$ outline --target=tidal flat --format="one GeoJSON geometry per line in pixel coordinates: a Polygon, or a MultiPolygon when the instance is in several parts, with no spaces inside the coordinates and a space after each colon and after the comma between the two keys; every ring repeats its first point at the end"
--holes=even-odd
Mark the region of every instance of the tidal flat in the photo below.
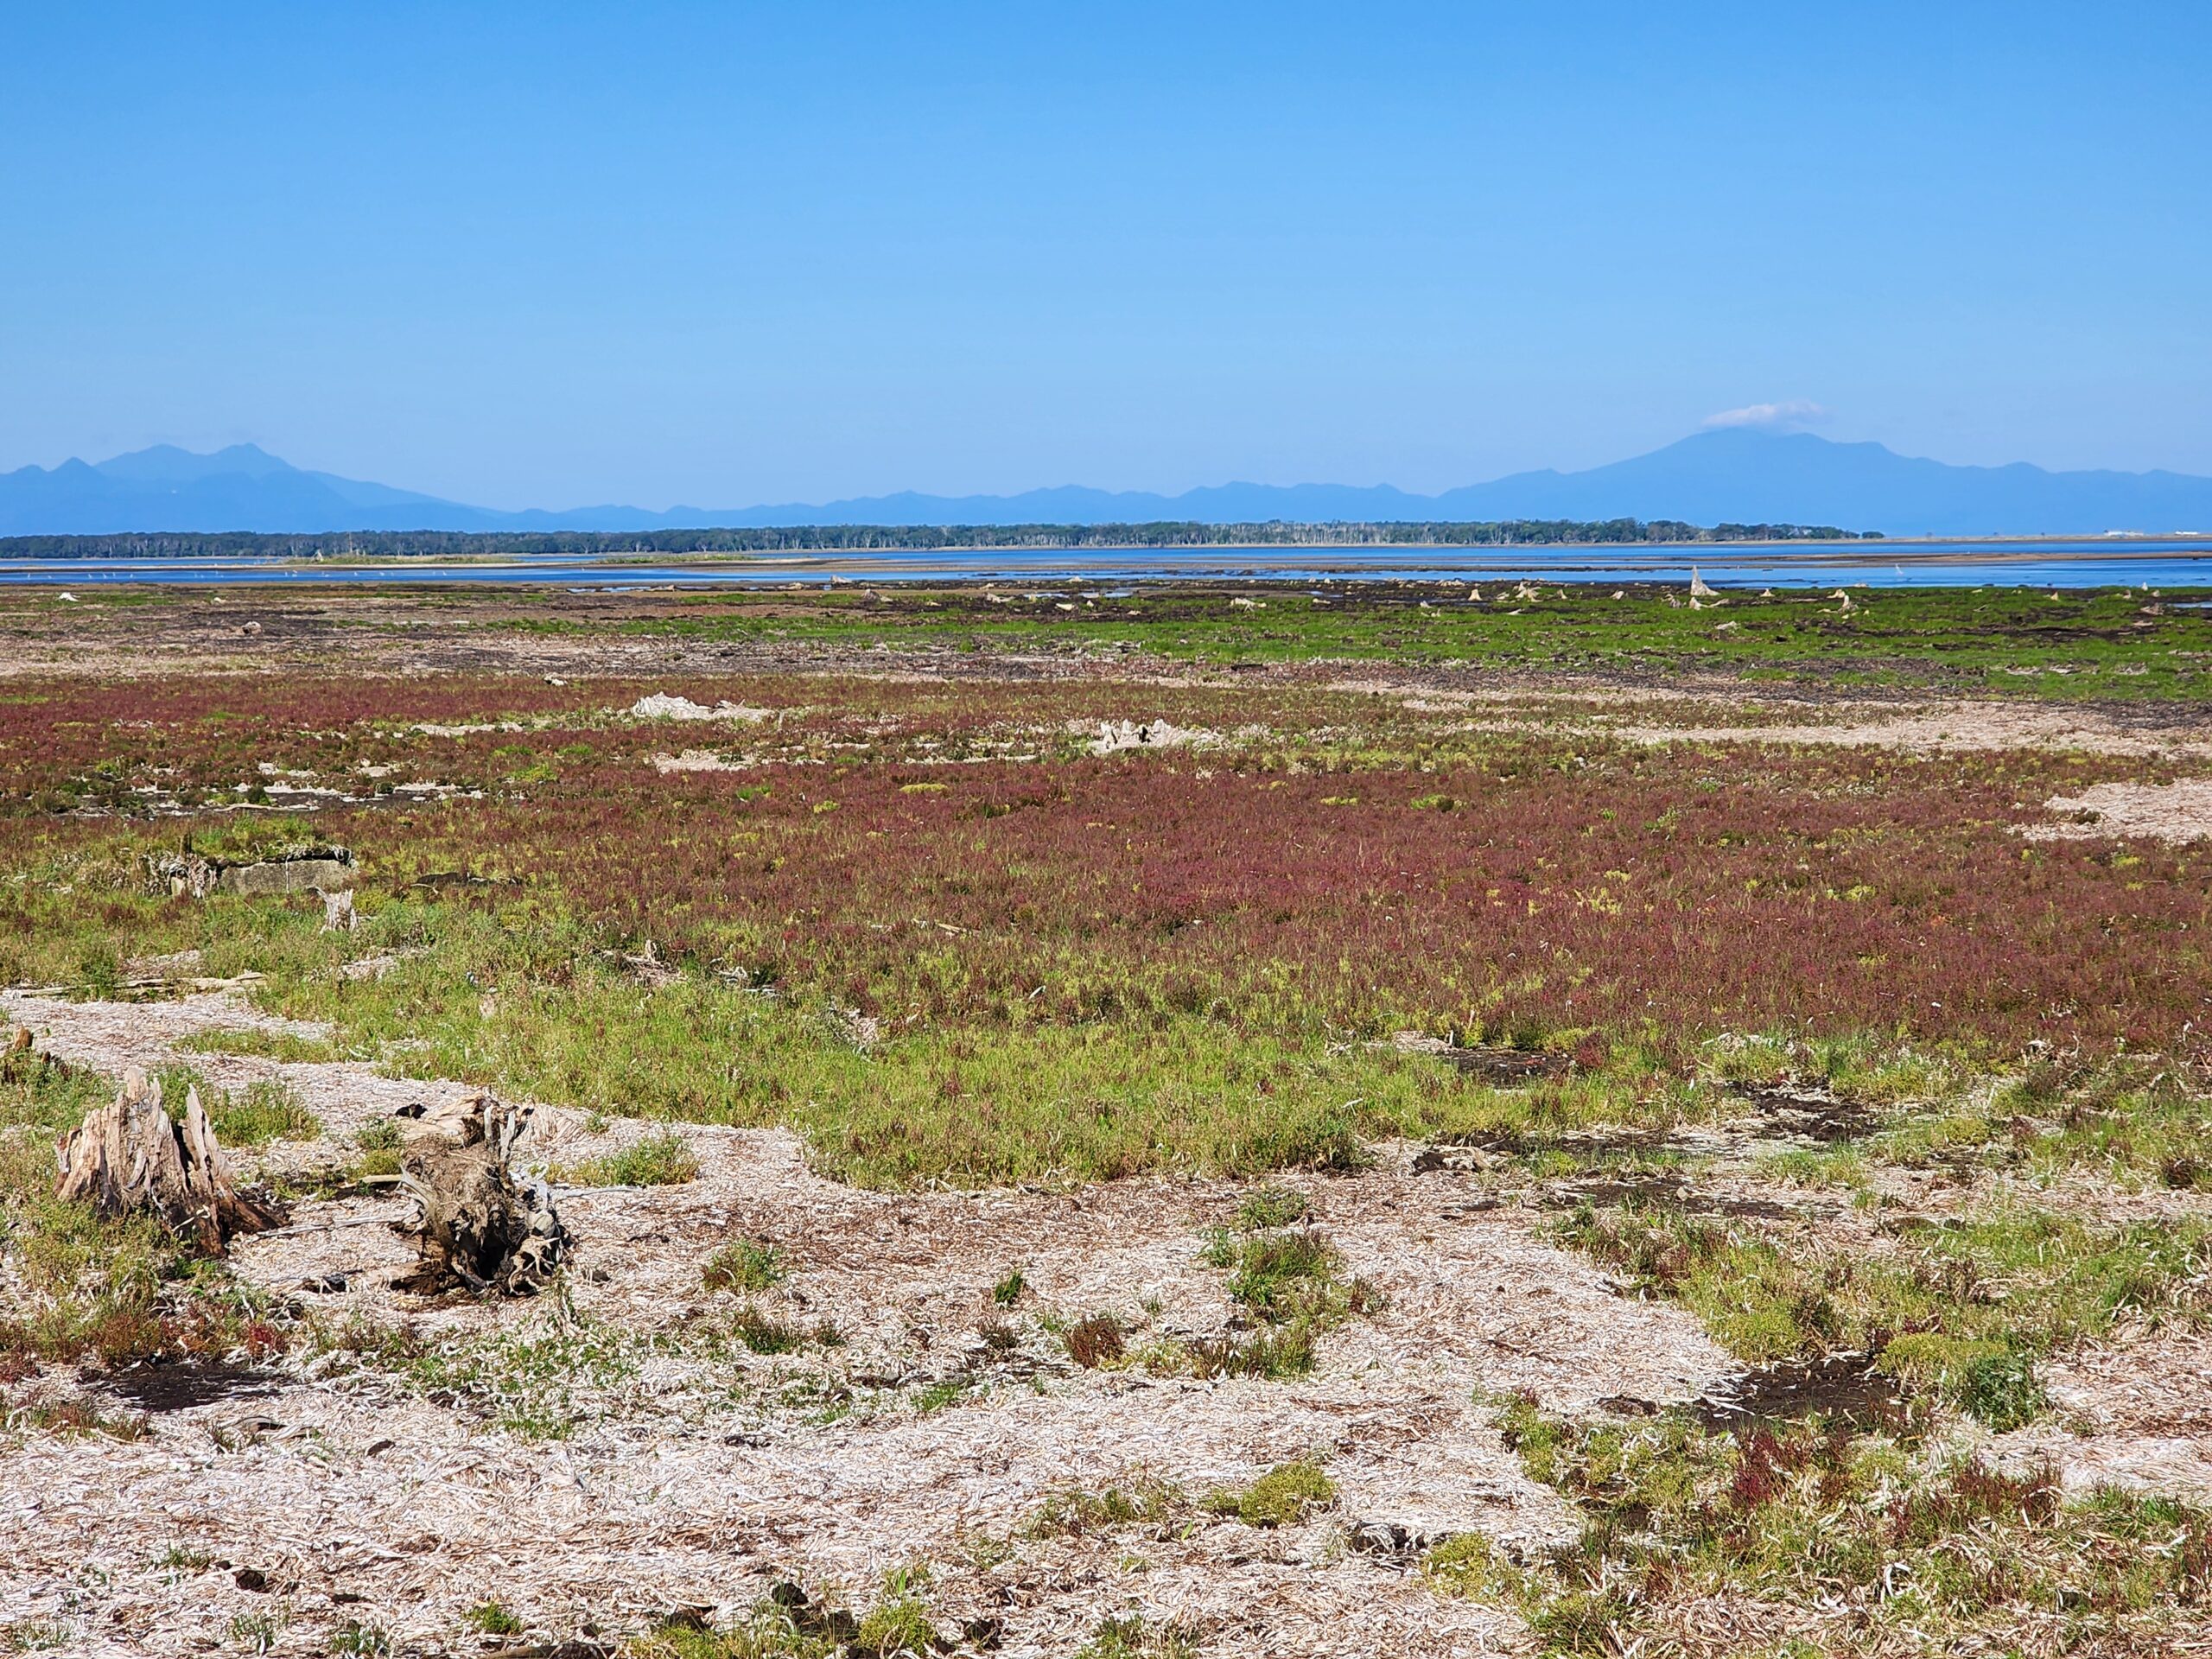
{"type": "Polygon", "coordinates": [[[0,1065],[0,1628],[19,1649],[540,1656],[2171,1653],[2212,1640],[2212,613],[2198,594],[1990,589],[1827,594],[1255,583],[569,594],[512,589],[0,592],[0,993],[18,1039],[0,1065]],[[425,1287],[408,1237],[407,1124],[485,1091],[529,1110],[514,1164],[555,1198],[574,1249],[536,1295],[425,1287]],[[200,1101],[237,1176],[285,1206],[285,1224],[207,1253],[153,1221],[54,1199],[55,1142],[137,1071],[200,1101]],[[221,879],[312,860],[314,883],[221,879]]]}

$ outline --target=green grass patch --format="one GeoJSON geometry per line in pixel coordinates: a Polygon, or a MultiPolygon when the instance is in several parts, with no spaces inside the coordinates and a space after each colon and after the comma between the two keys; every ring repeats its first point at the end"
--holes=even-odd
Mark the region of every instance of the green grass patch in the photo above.
{"type": "Polygon", "coordinates": [[[1169,1527],[1190,1515],[1194,1506],[1181,1488],[1164,1481],[1143,1480],[1097,1491],[1075,1490],[1052,1493],[1021,1529],[1023,1536],[1033,1539],[1077,1537],[1094,1533],[1141,1526],[1157,1529],[1169,1527]]]}
{"type": "Polygon", "coordinates": [[[599,1158],[549,1167],[548,1179],[556,1184],[577,1186],[650,1186],[687,1184],[698,1177],[701,1166],[696,1154],[687,1139],[672,1129],[650,1135],[629,1147],[599,1158]]]}
{"type": "Polygon", "coordinates": [[[770,1289],[787,1275],[788,1268],[782,1250],[772,1243],[748,1239],[737,1239],[715,1252],[702,1269],[702,1281],[707,1288],[754,1293],[770,1289]]]}
{"type": "Polygon", "coordinates": [[[1305,1194],[1293,1188],[1270,1185],[1262,1187],[1247,1195],[1238,1205],[1235,1224],[1247,1231],[1286,1228],[1306,1219],[1311,1211],[1311,1203],[1305,1194]]]}
{"type": "Polygon", "coordinates": [[[495,1600],[487,1600],[467,1610],[462,1616],[463,1622],[467,1627],[482,1634],[495,1637],[521,1635],[526,1627],[524,1620],[495,1600]]]}
{"type": "Polygon", "coordinates": [[[199,1054],[264,1058],[285,1063],[327,1064],[346,1058],[328,1039],[305,1037],[288,1031],[270,1031],[256,1027],[213,1027],[186,1034],[174,1046],[181,1052],[199,1054]]]}
{"type": "Polygon", "coordinates": [[[188,1091],[195,1090],[219,1143],[228,1148],[260,1146],[275,1140],[315,1140],[322,1135],[321,1124],[293,1087],[279,1079],[257,1079],[235,1092],[214,1087],[193,1067],[170,1067],[156,1073],[162,1091],[164,1107],[173,1117],[181,1117],[188,1091]]]}
{"type": "Polygon", "coordinates": [[[798,1325],[777,1318],[751,1301],[740,1306],[730,1321],[733,1332],[747,1349],[757,1354],[774,1355],[792,1352],[805,1344],[805,1332],[798,1325]]]}
{"type": "Polygon", "coordinates": [[[1332,1507],[1337,1498],[1337,1485],[1316,1462],[1300,1460],[1277,1465],[1243,1488],[1217,1488],[1207,1494],[1203,1505],[1211,1513],[1232,1516],[1255,1528],[1269,1529],[1298,1524],[1315,1512],[1332,1507]]]}
{"type": "Polygon", "coordinates": [[[1077,1659],[1197,1659],[1202,1649],[1192,1635],[1173,1624],[1154,1624],[1138,1614],[1103,1619],[1077,1653],[1077,1659]]]}
{"type": "Polygon", "coordinates": [[[1873,1256],[1824,1249],[1794,1255],[1753,1230],[1666,1209],[1599,1211],[1586,1204],[1556,1224],[1560,1238],[1622,1271],[1633,1291],[1671,1296],[1696,1311],[1717,1339],[1750,1363],[1854,1349],[1878,1351],[1882,1366],[2001,1427],[2014,1427],[2039,1405],[2034,1362],[2069,1343],[2108,1333],[2118,1322],[2196,1327],[2212,1313],[2212,1229],[2195,1219],[2103,1224],[2015,1205],[1980,1211],[1951,1223],[1912,1224],[1892,1251],[1873,1256]]]}

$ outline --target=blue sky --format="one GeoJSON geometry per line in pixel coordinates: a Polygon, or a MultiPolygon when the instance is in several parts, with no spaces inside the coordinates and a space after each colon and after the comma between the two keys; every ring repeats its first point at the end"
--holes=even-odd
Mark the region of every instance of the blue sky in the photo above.
{"type": "Polygon", "coordinates": [[[198,449],[250,439],[299,463],[499,506],[740,505],[895,490],[1005,491],[1066,482],[1170,491],[1235,478],[1451,486],[1533,466],[1586,467],[1659,446],[1726,409],[1811,404],[1817,429],[1951,461],[2212,471],[2212,5],[239,5],[13,6],[0,59],[0,469],[174,441],[198,449]]]}

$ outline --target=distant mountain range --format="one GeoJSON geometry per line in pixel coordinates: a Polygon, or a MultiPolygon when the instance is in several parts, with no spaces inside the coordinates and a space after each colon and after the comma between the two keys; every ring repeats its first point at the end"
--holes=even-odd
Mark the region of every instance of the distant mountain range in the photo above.
{"type": "Polygon", "coordinates": [[[79,461],[0,474],[0,536],[248,531],[285,533],[429,530],[472,531],[626,531],[821,524],[925,525],[1186,522],[1204,523],[1675,519],[1707,526],[1726,523],[1822,524],[1896,535],[2082,535],[2119,530],[2158,532],[2212,530],[2212,479],[2164,472],[2051,472],[2023,463],[1997,467],[1960,467],[1901,456],[1875,442],[1838,443],[1808,434],[1738,428],[1706,431],[1642,456],[1577,473],[1530,471],[1426,497],[1388,486],[1218,485],[1171,496],[1065,486],[1005,496],[943,497],[913,493],[726,510],[677,507],[662,513],[613,505],[563,512],[499,512],[291,466],[250,444],[203,455],[162,445],[92,465],[79,461]]]}

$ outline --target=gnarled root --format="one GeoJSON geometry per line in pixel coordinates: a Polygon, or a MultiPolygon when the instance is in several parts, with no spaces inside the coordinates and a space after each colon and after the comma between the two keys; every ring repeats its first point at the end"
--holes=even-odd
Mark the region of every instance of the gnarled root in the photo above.
{"type": "Polygon", "coordinates": [[[420,1120],[402,1160],[403,1182],[422,1210],[416,1229],[424,1267],[417,1283],[447,1282],[513,1295],[531,1294],[549,1281],[569,1253],[570,1241],[543,1180],[518,1179],[508,1160],[513,1146],[527,1127],[529,1114],[484,1095],[420,1120]]]}

